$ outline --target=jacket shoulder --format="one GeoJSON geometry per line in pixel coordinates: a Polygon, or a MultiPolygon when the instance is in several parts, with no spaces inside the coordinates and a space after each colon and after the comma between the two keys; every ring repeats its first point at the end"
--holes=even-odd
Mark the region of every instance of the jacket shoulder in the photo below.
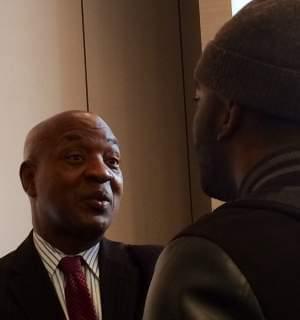
{"type": "Polygon", "coordinates": [[[12,275],[12,271],[15,264],[15,256],[16,254],[14,250],[3,257],[0,258],[0,310],[0,314],[3,314],[3,307],[4,309],[6,307],[6,303],[3,302],[6,301],[8,297],[8,288],[11,281],[12,275]]]}
{"type": "Polygon", "coordinates": [[[127,260],[128,263],[138,264],[138,267],[146,266],[145,267],[154,265],[163,248],[162,246],[156,245],[138,245],[128,244],[107,239],[103,239],[103,247],[104,251],[112,257],[116,257],[118,259],[122,258],[123,260],[127,260]]]}
{"type": "Polygon", "coordinates": [[[139,260],[140,262],[141,263],[146,265],[151,264],[155,264],[163,248],[162,246],[154,245],[127,245],[127,248],[129,252],[134,258],[139,260]]]}
{"type": "Polygon", "coordinates": [[[15,256],[16,251],[15,250],[11,252],[0,258],[0,279],[2,279],[3,272],[4,273],[5,273],[9,271],[14,262],[15,256]]]}
{"type": "Polygon", "coordinates": [[[208,240],[213,240],[215,236],[228,237],[236,237],[245,235],[244,231],[249,228],[249,224],[258,224],[262,225],[271,218],[274,221],[280,221],[288,219],[300,220],[300,209],[269,200],[251,199],[247,199],[243,200],[238,200],[222,205],[214,211],[206,214],[175,236],[174,239],[186,236],[199,236],[204,237],[212,234],[214,237],[208,240]],[[235,232],[231,232],[232,228],[233,228],[235,232]]]}
{"type": "Polygon", "coordinates": [[[239,269],[227,254],[217,245],[203,238],[193,237],[182,237],[169,243],[159,258],[155,270],[154,276],[149,291],[144,316],[144,320],[168,320],[213,318],[214,319],[264,319],[258,303],[254,294],[250,286],[244,276],[239,269]]]}
{"type": "Polygon", "coordinates": [[[120,242],[112,241],[104,238],[103,243],[104,255],[106,256],[110,255],[110,259],[114,259],[120,263],[129,265],[137,269],[140,274],[143,278],[144,283],[149,284],[153,273],[154,267],[159,256],[162,250],[162,246],[154,245],[139,245],[127,244],[120,242]]]}

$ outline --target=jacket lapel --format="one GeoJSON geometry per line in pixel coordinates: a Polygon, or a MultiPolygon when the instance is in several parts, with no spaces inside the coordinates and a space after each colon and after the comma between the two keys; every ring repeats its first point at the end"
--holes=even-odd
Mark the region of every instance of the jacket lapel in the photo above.
{"type": "Polygon", "coordinates": [[[61,320],[65,319],[63,311],[61,307],[54,288],[50,280],[47,272],[34,246],[32,232],[28,237],[15,252],[15,259],[11,274],[10,289],[11,293],[21,307],[22,313],[26,314],[28,319],[35,320],[43,319],[44,320],[61,320]]]}
{"type": "Polygon", "coordinates": [[[131,261],[125,246],[121,244],[110,241],[106,239],[103,239],[101,246],[99,258],[100,272],[100,282],[101,294],[102,312],[103,320],[108,320],[123,319],[130,320],[136,319],[139,285],[139,280],[138,271],[131,261]]]}

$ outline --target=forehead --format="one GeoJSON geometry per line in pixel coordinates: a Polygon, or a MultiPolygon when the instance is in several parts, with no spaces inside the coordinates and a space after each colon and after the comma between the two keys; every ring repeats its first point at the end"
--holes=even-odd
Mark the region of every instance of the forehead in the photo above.
{"type": "Polygon", "coordinates": [[[109,126],[99,117],[92,117],[81,115],[77,117],[72,119],[68,119],[65,123],[61,123],[60,130],[57,131],[57,136],[55,140],[55,144],[67,144],[89,142],[89,143],[98,144],[102,143],[119,146],[119,145],[117,140],[109,126]]]}

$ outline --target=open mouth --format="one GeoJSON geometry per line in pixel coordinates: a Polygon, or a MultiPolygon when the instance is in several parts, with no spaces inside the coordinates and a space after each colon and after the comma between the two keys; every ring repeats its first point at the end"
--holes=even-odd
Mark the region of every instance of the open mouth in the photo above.
{"type": "Polygon", "coordinates": [[[93,210],[101,212],[105,210],[110,206],[111,202],[111,200],[109,196],[102,192],[98,191],[96,192],[91,194],[84,198],[84,203],[93,210]]]}
{"type": "Polygon", "coordinates": [[[101,201],[94,199],[87,199],[85,202],[88,206],[96,210],[103,210],[107,208],[109,206],[110,202],[108,201],[101,201]]]}

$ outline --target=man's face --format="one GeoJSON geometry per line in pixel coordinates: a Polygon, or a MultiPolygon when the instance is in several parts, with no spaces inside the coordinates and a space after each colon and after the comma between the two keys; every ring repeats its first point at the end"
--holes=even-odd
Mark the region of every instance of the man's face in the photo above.
{"type": "Polygon", "coordinates": [[[67,234],[91,240],[103,235],[110,224],[113,216],[118,209],[122,191],[123,181],[120,166],[120,151],[116,139],[108,126],[98,117],[88,117],[78,114],[72,121],[67,123],[64,130],[58,130],[60,133],[53,132],[54,137],[51,146],[46,147],[38,162],[35,177],[36,190],[35,207],[35,218],[37,226],[57,234],[67,234]]]}
{"type": "Polygon", "coordinates": [[[218,140],[218,133],[224,119],[225,102],[216,94],[211,90],[203,86],[197,85],[195,100],[197,104],[197,108],[194,118],[193,132],[194,142],[196,147],[200,169],[200,177],[203,190],[208,196],[223,200],[229,200],[232,198],[233,186],[225,150],[224,144],[218,140]]]}

